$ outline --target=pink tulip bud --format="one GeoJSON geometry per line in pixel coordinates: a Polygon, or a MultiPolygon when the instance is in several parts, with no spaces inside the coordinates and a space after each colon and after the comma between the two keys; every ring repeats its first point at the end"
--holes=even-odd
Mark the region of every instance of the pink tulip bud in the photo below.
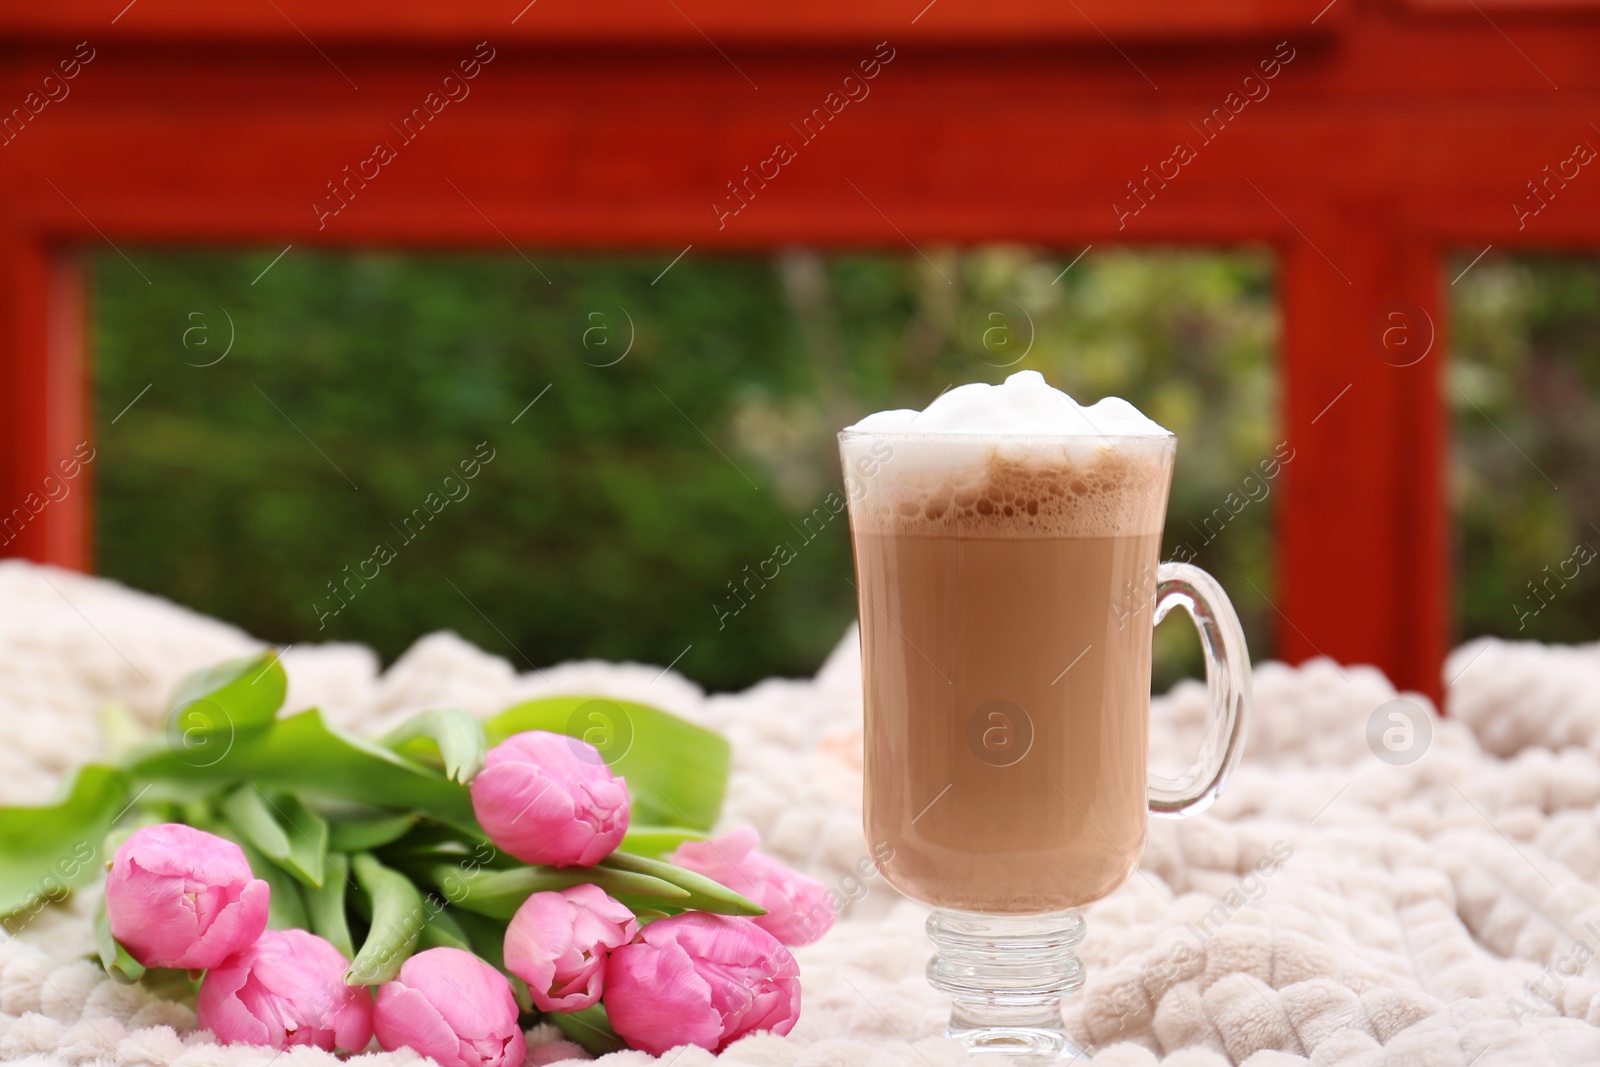
{"type": "Polygon", "coordinates": [[[592,866],[614,851],[628,828],[630,808],[625,780],[614,776],[592,744],[546,731],[527,731],[510,737],[487,753],[485,768],[471,782],[471,795],[476,816],[493,843],[523,862],[558,866],[592,866]]]}
{"type": "Polygon", "coordinates": [[[799,1019],[801,993],[797,962],[783,945],[748,919],[688,911],[647,925],[636,942],[615,949],[608,960],[604,1001],[612,1028],[632,1047],[658,1056],[679,1045],[692,1044],[717,1052],[744,1035],[761,1030],[786,1035],[799,1019]]]}
{"type": "Polygon", "coordinates": [[[211,1031],[222,1042],[261,1045],[283,1049],[298,1045],[310,1045],[330,1051],[337,1046],[356,1053],[367,1045],[372,1035],[372,997],[367,987],[346,985],[343,976],[350,963],[331,943],[302,929],[264,932],[257,941],[219,967],[209,970],[203,979],[196,1006],[197,1026],[211,1031]]]}
{"type": "Polygon", "coordinates": [[[105,899],[111,931],[132,957],[146,967],[210,969],[258,939],[267,923],[270,886],[255,877],[239,845],[209,833],[180,824],[162,824],[138,829],[116,850],[106,884],[105,899]]]}
{"type": "Polygon", "coordinates": [[[707,842],[689,842],[679,846],[670,861],[725,885],[767,910],[752,921],[785,944],[797,947],[817,940],[832,927],[835,911],[826,888],[818,881],[799,873],[754,849],[760,844],[758,832],[746,826],[707,842]]]}
{"type": "Polygon", "coordinates": [[[601,997],[607,956],[612,949],[632,941],[639,929],[632,911],[593,885],[585,884],[558,891],[533,893],[519,908],[508,927],[504,944],[505,968],[528,984],[533,1002],[542,1011],[572,1012],[593,1006],[601,997]]]}
{"type": "Polygon", "coordinates": [[[499,971],[465,950],[441,946],[411,956],[401,967],[398,978],[378,989],[374,1017],[374,1033],[385,1051],[407,1047],[445,1067],[520,1067],[525,1060],[525,1037],[518,1023],[519,1012],[508,980],[499,971]]]}

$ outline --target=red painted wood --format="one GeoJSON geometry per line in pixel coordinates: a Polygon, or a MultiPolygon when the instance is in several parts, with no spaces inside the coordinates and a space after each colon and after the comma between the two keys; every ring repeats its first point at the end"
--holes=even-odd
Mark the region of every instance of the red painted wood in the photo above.
{"type": "Polygon", "coordinates": [[[50,503],[44,541],[44,557],[61,566],[78,570],[90,570],[94,558],[93,493],[95,470],[92,459],[83,464],[81,446],[92,442],[87,335],[90,322],[83,255],[72,252],[52,253],[46,266],[49,299],[46,342],[47,362],[46,455],[54,482],[43,483],[50,503]],[[66,478],[64,470],[77,470],[75,475],[66,478]],[[61,494],[59,499],[52,499],[50,493],[61,494]]]}
{"type": "Polygon", "coordinates": [[[90,542],[88,500],[91,492],[87,469],[69,483],[60,479],[60,461],[72,459],[74,443],[88,439],[83,406],[87,396],[82,359],[85,321],[81,282],[71,262],[54,257],[44,243],[0,236],[0,340],[5,356],[0,362],[3,447],[0,454],[0,555],[24,557],[76,569],[88,567],[90,542]]]}
{"type": "MultiPolygon", "coordinates": [[[[274,4],[220,4],[201,0],[65,0],[46,4],[16,5],[0,12],[0,35],[8,39],[64,38],[89,33],[107,40],[225,40],[255,45],[267,42],[305,45],[308,38],[322,45],[356,42],[525,41],[604,44],[752,44],[766,47],[877,39],[890,34],[897,40],[958,43],[1054,40],[1175,40],[1263,34],[1302,27],[1327,0],[1217,0],[1201,5],[1182,0],[1079,0],[1061,4],[1027,0],[989,0],[981,6],[954,0],[829,0],[779,6],[732,0],[615,0],[603,5],[571,0],[467,0],[447,4],[359,0],[331,4],[313,0],[274,0],[274,4]]],[[[1345,17],[1332,12],[1317,24],[1330,28],[1345,17]]]]}
{"type": "Polygon", "coordinates": [[[1274,598],[1281,652],[1292,661],[1325,654],[1347,663],[1434,664],[1433,669],[1408,674],[1390,666],[1395,682],[1440,697],[1437,668],[1447,650],[1451,588],[1449,513],[1445,492],[1445,411],[1439,393],[1445,357],[1445,314],[1436,246],[1430,237],[1413,232],[1392,202],[1370,200],[1335,203],[1318,210],[1297,197],[1289,201],[1305,232],[1286,239],[1283,249],[1284,377],[1288,439],[1296,453],[1282,475],[1287,506],[1280,519],[1280,596],[1274,598]],[[1345,222],[1360,217],[1372,224],[1357,228],[1345,222]]]}
{"type": "MultiPolygon", "coordinates": [[[[1434,11],[1381,0],[1087,3],[836,0],[778,11],[720,0],[637,1],[597,8],[563,0],[487,4],[359,0],[346,4],[211,5],[188,0],[67,0],[0,10],[0,125],[84,39],[95,52],[66,95],[0,138],[0,439],[0,507],[15,504],[84,419],[76,285],[56,250],[196,243],[261,247],[263,264],[285,246],[507,249],[648,249],[670,257],[789,244],[893,249],[1006,240],[1078,251],[1085,244],[1270,244],[1282,256],[1286,433],[1298,451],[1282,495],[1278,605],[1284,652],[1379,664],[1400,684],[1435,694],[1450,614],[1442,372],[1446,351],[1438,263],[1445,250],[1600,246],[1600,166],[1547,180],[1581,141],[1600,147],[1600,21],[1585,11],[1434,11]],[[1412,368],[1389,367],[1368,346],[1365,327],[1382,304],[1403,298],[1424,308],[1439,332],[1432,354],[1412,368]],[[494,58],[409,142],[394,130],[486,38],[494,58]],[[1294,58],[1209,142],[1195,131],[1283,42],[1294,58]],[[312,206],[382,141],[396,153],[325,218],[312,206]],[[853,71],[870,96],[842,106],[813,141],[795,130],[853,71]],[[727,186],[770,159],[781,142],[795,152],[735,215],[727,186]],[[1173,177],[1147,178],[1183,141],[1196,153],[1173,177]],[[880,40],[894,51],[869,82],[858,75],[880,40]],[[1549,180],[1538,215],[1529,206],[1529,182],[1549,180]],[[1129,181],[1147,182],[1144,206],[1129,197],[1129,181]]],[[[46,515],[7,551],[82,567],[89,558],[86,493],[46,515]]]]}
{"type": "Polygon", "coordinates": [[[1406,5],[1420,10],[1434,12],[1446,11],[1479,17],[1486,11],[1494,12],[1496,17],[1507,17],[1513,20],[1522,15],[1544,17],[1552,14],[1593,13],[1600,10],[1600,0],[1405,0],[1406,5]]]}

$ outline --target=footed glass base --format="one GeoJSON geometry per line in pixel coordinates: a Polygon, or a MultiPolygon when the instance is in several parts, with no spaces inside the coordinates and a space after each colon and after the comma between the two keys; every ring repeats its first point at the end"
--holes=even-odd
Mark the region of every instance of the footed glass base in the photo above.
{"type": "Polygon", "coordinates": [[[1020,1063],[1045,1065],[1089,1062],[1090,1051],[1065,1033],[1061,1010],[1062,998],[1080,989],[1085,977],[1075,949],[1084,936],[1085,922],[1077,912],[1037,916],[992,916],[937,910],[927,920],[927,931],[937,951],[926,968],[930,984],[953,1000],[948,1036],[962,1041],[970,1051],[1003,1054],[1020,1063]]]}

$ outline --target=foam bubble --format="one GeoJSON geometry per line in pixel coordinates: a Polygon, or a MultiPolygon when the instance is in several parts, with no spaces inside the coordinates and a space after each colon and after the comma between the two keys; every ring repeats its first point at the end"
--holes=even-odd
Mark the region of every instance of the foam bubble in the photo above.
{"type": "Polygon", "coordinates": [[[1085,407],[1063,392],[1050,386],[1039,372],[1029,370],[1010,375],[1002,385],[969,384],[947,391],[920,412],[905,408],[871,414],[848,429],[880,433],[1083,436],[1169,436],[1169,432],[1122,398],[1109,397],[1085,407]]]}
{"type": "Polygon", "coordinates": [[[841,441],[853,523],[860,529],[933,536],[1082,537],[1158,532],[1162,529],[1175,447],[1172,435],[1124,400],[1112,397],[1086,408],[1047,384],[1036,371],[1012,375],[1003,386],[971,385],[949,391],[923,411],[881,411],[854,424],[841,441]]]}

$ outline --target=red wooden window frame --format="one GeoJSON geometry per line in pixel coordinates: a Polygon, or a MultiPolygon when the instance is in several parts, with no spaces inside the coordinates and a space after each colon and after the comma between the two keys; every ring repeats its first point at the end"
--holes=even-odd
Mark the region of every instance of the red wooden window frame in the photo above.
{"type": "MultiPolygon", "coordinates": [[[[1451,527],[1445,488],[1445,251],[1600,245],[1600,174],[1548,180],[1580,141],[1600,145],[1600,23],[1592,3],[1429,0],[1141,0],[827,0],[783,9],[728,0],[456,0],[271,0],[218,6],[201,0],[60,0],[0,10],[0,459],[0,514],[8,514],[89,431],[83,250],[114,244],[658,250],[664,264],[687,246],[703,252],[805,243],[837,249],[1008,240],[1072,250],[1119,243],[1271,246],[1280,261],[1284,395],[1281,423],[1297,457],[1283,472],[1275,607],[1283,656],[1378,664],[1400,685],[1438,696],[1451,619],[1451,527]],[[320,220],[312,205],[483,41],[495,52],[463,101],[448,106],[334,217],[320,220]],[[895,51],[862,100],[846,107],[731,219],[711,207],[794,129],[883,40],[895,51]],[[1295,55],[1211,142],[1194,128],[1282,43],[1295,55]],[[1373,324],[1404,301],[1419,360],[1403,367],[1373,344],[1373,324]],[[83,40],[94,53],[61,98],[33,111],[44,82],[83,40]],[[1181,140],[1199,147],[1170,182],[1145,184],[1181,140]],[[1137,215],[1117,212],[1130,181],[1148,191],[1137,215]],[[1545,189],[1534,217],[1512,206],[1533,203],[1531,181],[1545,189]]],[[[92,567],[90,493],[44,508],[3,551],[74,568],[92,567]]]]}

